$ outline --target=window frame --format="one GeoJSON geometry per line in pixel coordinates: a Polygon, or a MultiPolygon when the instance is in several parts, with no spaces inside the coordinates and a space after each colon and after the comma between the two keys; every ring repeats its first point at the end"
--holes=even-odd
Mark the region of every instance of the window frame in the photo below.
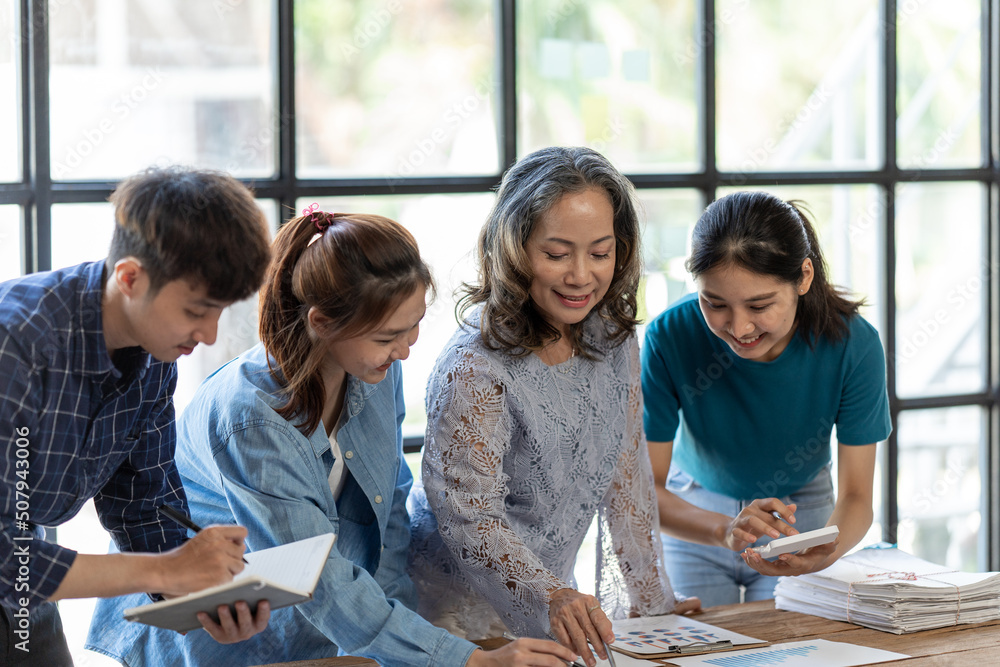
{"type": "MultiPolygon", "coordinates": [[[[638,189],[692,188],[700,192],[705,204],[714,199],[717,188],[737,184],[755,186],[857,184],[877,186],[885,203],[880,231],[884,239],[879,300],[886,305],[881,323],[888,366],[888,392],[893,431],[882,452],[883,539],[895,543],[899,517],[897,500],[898,448],[896,425],[903,411],[971,405],[985,409],[980,458],[984,492],[981,503],[987,539],[980,539],[979,562],[989,570],[1000,570],[1000,300],[1000,278],[994,270],[981,297],[986,314],[983,358],[986,365],[986,389],[975,393],[902,399],[897,396],[892,360],[896,357],[895,250],[895,187],[912,181],[933,182],[966,181],[983,185],[983,262],[992,267],[1000,266],[1000,102],[1000,0],[981,0],[981,166],[973,168],[901,169],[896,164],[896,29],[881,29],[881,167],[871,169],[836,171],[760,171],[749,173],[720,171],[716,161],[716,55],[714,39],[699,39],[696,91],[700,121],[699,152],[701,168],[690,172],[628,175],[638,189]]],[[[116,184],[108,181],[52,181],[51,174],[49,108],[48,0],[16,0],[20,25],[19,61],[22,181],[0,184],[0,204],[16,204],[22,208],[22,274],[51,268],[51,211],[54,204],[105,202],[116,184]]],[[[244,180],[260,199],[274,199],[282,210],[294,210],[298,198],[345,195],[489,193],[499,181],[503,169],[492,175],[402,178],[298,179],[296,172],[294,61],[294,0],[273,1],[277,63],[276,106],[281,122],[276,148],[276,176],[244,180]]],[[[507,167],[517,159],[516,0],[493,0],[499,49],[497,64],[502,98],[498,115],[500,164],[507,167]]],[[[697,33],[710,36],[715,20],[715,0],[695,0],[697,33]]],[[[881,26],[896,26],[897,4],[894,0],[879,0],[881,26]]],[[[406,451],[419,451],[423,439],[407,438],[406,451]]]]}

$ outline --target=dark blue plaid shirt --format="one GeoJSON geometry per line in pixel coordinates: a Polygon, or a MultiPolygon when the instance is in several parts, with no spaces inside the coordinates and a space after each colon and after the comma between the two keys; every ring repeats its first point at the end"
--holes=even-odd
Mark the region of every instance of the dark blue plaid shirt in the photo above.
{"type": "Polygon", "coordinates": [[[159,517],[155,507],[164,502],[187,508],[173,459],[175,444],[173,394],[176,383],[176,364],[157,361],[138,347],[118,351],[113,364],[105,343],[102,323],[103,261],[49,272],[37,273],[0,284],[0,435],[6,455],[0,465],[0,604],[17,609],[20,598],[27,598],[31,607],[53,595],[77,554],[72,550],[45,541],[42,526],[54,526],[71,519],[92,496],[102,522],[122,551],[158,552],[181,544],[187,536],[184,529],[159,517]],[[20,569],[27,560],[28,576],[20,569]]]}

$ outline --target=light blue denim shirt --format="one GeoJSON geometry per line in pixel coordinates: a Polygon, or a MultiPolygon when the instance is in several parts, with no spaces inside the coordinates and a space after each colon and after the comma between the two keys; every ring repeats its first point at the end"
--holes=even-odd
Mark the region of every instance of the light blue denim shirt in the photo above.
{"type": "Polygon", "coordinates": [[[283,404],[279,385],[268,369],[265,350],[259,345],[217,371],[204,382],[178,422],[177,462],[195,521],[200,525],[237,523],[248,528],[247,547],[250,552],[329,532],[338,535],[311,602],[273,612],[267,630],[246,641],[228,646],[218,644],[203,630],[180,634],[122,620],[122,610],[149,602],[144,594],[99,601],[87,645],[130,666],[205,665],[254,665],[348,654],[369,657],[386,666],[463,666],[476,646],[435,627],[415,613],[416,593],[405,567],[410,534],[405,502],[413,479],[402,457],[401,425],[404,415],[400,363],[395,361],[382,382],[370,386],[350,376],[345,401],[345,417],[336,437],[348,472],[339,500],[334,501],[327,479],[335,461],[322,423],[309,438],[274,411],[283,404]]]}

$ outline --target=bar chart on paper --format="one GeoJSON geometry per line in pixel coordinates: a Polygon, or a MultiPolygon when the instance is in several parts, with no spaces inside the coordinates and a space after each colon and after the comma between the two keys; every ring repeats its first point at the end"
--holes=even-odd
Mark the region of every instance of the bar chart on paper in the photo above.
{"type": "Polygon", "coordinates": [[[773,665],[786,665],[797,657],[808,657],[818,651],[820,647],[813,645],[808,645],[791,648],[761,649],[747,655],[725,655],[704,661],[716,667],[769,667],[773,665]]]}
{"type": "Polygon", "coordinates": [[[670,663],[680,667],[708,666],[715,667],[850,667],[902,659],[910,656],[884,650],[825,640],[814,640],[778,644],[752,649],[746,649],[700,656],[670,657],[670,663]]]}

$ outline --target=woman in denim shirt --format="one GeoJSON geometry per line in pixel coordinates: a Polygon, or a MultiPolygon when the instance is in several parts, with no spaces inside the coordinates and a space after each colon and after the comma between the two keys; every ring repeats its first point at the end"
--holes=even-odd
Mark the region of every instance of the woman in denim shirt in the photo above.
{"type": "Polygon", "coordinates": [[[87,646],[129,665],[252,665],[348,654],[370,657],[385,665],[562,665],[574,655],[554,642],[524,639],[489,653],[434,626],[415,613],[416,593],[405,567],[410,535],[405,502],[413,479],[402,457],[401,425],[404,415],[400,363],[416,340],[432,279],[412,236],[396,222],[377,216],[322,213],[314,206],[284,226],[274,242],[274,258],[260,296],[260,344],[218,370],[204,382],[178,422],[177,464],[189,497],[192,519],[201,525],[237,523],[248,528],[247,547],[255,551],[330,532],[338,535],[311,602],[272,612],[268,628],[242,643],[223,647],[201,631],[184,635],[122,620],[122,610],[146,602],[141,595],[100,601],[87,646]]]}

